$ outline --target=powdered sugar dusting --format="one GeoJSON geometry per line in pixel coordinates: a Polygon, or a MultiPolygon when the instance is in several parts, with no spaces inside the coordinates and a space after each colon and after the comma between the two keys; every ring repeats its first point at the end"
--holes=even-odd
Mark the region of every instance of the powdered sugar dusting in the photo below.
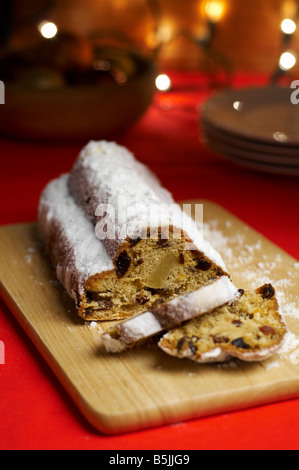
{"type": "Polygon", "coordinates": [[[186,231],[195,246],[217,265],[226,270],[225,266],[221,257],[202,236],[191,217],[180,210],[171,212],[167,209],[176,205],[172,195],[162,186],[160,182],[147,166],[139,162],[129,150],[113,142],[102,141],[91,141],[80,153],[70,174],[68,183],[70,191],[75,200],[83,209],[88,219],[97,227],[100,215],[99,210],[103,205],[113,208],[114,230],[113,237],[102,239],[106,249],[112,259],[115,257],[124,241],[127,237],[134,238],[148,228],[172,226],[186,231]],[[125,202],[126,210],[119,209],[120,200],[125,202]],[[150,208],[155,207],[154,213],[150,208]]]}
{"type": "Polygon", "coordinates": [[[69,294],[73,296],[75,290],[81,291],[87,279],[91,276],[99,272],[108,271],[113,269],[113,264],[106,251],[102,243],[96,238],[92,224],[85,216],[81,208],[75,204],[68,190],[68,175],[62,175],[61,177],[49,183],[44,191],[40,202],[39,211],[39,220],[46,246],[51,243],[56,243],[52,248],[53,255],[56,259],[57,271],[57,276],[66,288],[69,294]]]}

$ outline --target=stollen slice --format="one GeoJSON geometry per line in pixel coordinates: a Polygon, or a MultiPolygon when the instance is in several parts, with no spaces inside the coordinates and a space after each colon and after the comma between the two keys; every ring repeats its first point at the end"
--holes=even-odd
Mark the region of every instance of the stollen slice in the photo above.
{"type": "Polygon", "coordinates": [[[236,358],[248,362],[262,361],[270,357],[279,350],[283,343],[287,330],[280,309],[275,290],[271,284],[267,284],[253,292],[240,290],[237,298],[226,305],[216,309],[211,313],[193,319],[180,327],[173,329],[165,334],[158,343],[160,348],[168,354],[180,358],[187,358],[198,363],[205,363],[224,362],[232,358],[236,358]]]}

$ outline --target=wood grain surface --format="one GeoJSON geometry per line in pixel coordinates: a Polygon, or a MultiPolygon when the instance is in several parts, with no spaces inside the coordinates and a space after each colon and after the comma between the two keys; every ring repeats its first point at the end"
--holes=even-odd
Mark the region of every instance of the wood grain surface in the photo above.
{"type": "Polygon", "coordinates": [[[200,365],[168,356],[159,349],[154,339],[139,348],[116,355],[107,354],[102,347],[100,333],[107,328],[107,324],[88,324],[78,317],[73,304],[57,281],[55,274],[40,244],[36,223],[8,226],[0,228],[0,290],[2,296],[19,322],[86,418],[98,431],[109,434],[141,429],[273,402],[299,396],[299,266],[298,262],[219,206],[209,202],[204,202],[204,217],[206,236],[221,251],[236,284],[241,288],[253,288],[269,278],[277,288],[289,331],[287,343],[279,353],[263,363],[249,364],[233,361],[223,365],[200,365]]]}

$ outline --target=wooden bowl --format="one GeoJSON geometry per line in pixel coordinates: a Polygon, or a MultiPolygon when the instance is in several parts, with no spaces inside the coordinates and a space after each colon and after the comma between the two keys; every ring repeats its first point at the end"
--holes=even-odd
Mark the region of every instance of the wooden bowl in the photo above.
{"type": "Polygon", "coordinates": [[[42,90],[15,83],[5,85],[5,104],[0,107],[0,132],[14,138],[38,141],[57,142],[72,142],[111,138],[124,130],[140,119],[151,103],[155,90],[156,68],[152,61],[144,59],[143,67],[135,76],[130,78],[125,85],[121,86],[111,81],[107,81],[97,85],[87,85],[65,86],[53,89],[42,90]]]}

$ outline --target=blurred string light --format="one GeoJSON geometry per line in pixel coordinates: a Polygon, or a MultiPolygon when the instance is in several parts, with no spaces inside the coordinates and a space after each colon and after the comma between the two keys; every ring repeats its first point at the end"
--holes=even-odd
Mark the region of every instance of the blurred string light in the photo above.
{"type": "Polygon", "coordinates": [[[297,61],[295,55],[291,52],[285,52],[280,56],[279,65],[281,69],[281,70],[286,71],[290,70],[295,66],[297,61]]]}
{"type": "Polygon", "coordinates": [[[49,39],[53,38],[57,35],[58,31],[58,29],[55,23],[47,21],[43,21],[38,25],[38,29],[43,37],[47,39],[49,39]]]}
{"type": "Polygon", "coordinates": [[[205,10],[208,20],[213,23],[218,23],[222,18],[225,12],[225,1],[223,0],[208,0],[205,5],[205,10]]]}
{"type": "Polygon", "coordinates": [[[172,83],[171,82],[170,78],[165,74],[161,74],[157,76],[156,81],[156,86],[159,91],[169,91],[171,88],[172,83]]]}
{"type": "Polygon", "coordinates": [[[207,23],[207,29],[208,29],[206,37],[204,41],[205,45],[209,46],[215,35],[217,30],[218,24],[223,18],[225,14],[227,8],[227,4],[225,0],[206,0],[200,8],[201,14],[206,17],[207,23]]]}
{"type": "Polygon", "coordinates": [[[291,44],[293,40],[294,35],[297,29],[297,24],[299,12],[299,0],[287,0],[283,3],[282,10],[282,19],[280,27],[282,34],[282,50],[279,58],[278,65],[277,69],[272,78],[272,82],[274,83],[278,82],[279,78],[283,76],[288,72],[293,69],[297,62],[297,59],[295,54],[292,50],[291,44]]]}
{"type": "Polygon", "coordinates": [[[284,34],[291,35],[295,33],[297,26],[294,20],[287,18],[283,20],[281,24],[281,28],[284,34]]]}

